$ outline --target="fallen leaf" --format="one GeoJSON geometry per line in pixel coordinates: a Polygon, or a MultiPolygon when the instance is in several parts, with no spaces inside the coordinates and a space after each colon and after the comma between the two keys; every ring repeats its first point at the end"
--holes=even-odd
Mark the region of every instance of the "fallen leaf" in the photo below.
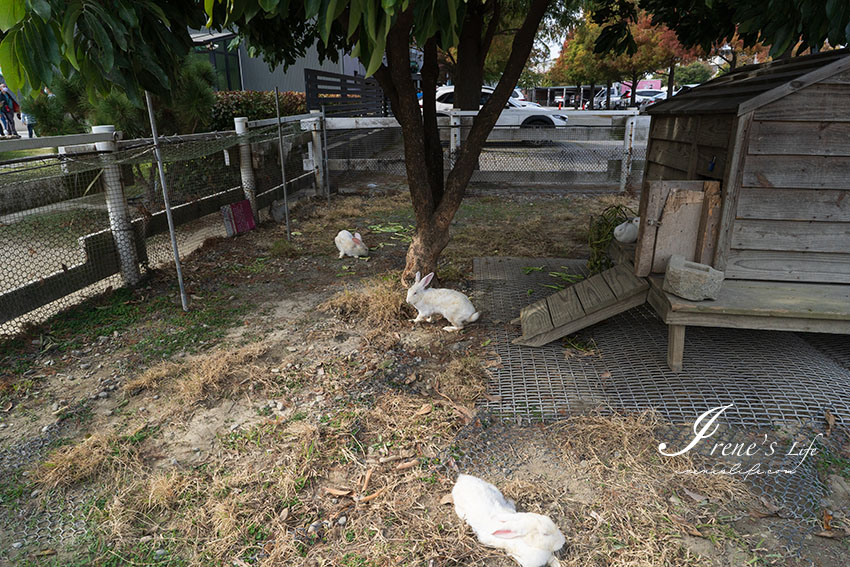
{"type": "Polygon", "coordinates": [[[705,537],[702,533],[682,517],[675,514],[670,514],[670,518],[681,526],[687,534],[697,537],[705,537]]]}
{"type": "Polygon", "coordinates": [[[325,486],[324,491],[329,494],[336,496],[346,496],[353,492],[349,489],[338,489],[326,487],[325,486]]]}
{"type": "Polygon", "coordinates": [[[368,496],[361,498],[358,502],[363,503],[368,502],[380,496],[387,491],[389,487],[388,486],[383,488],[368,496]]]}
{"type": "Polygon", "coordinates": [[[55,555],[57,554],[57,551],[53,549],[44,549],[39,551],[38,551],[33,554],[34,557],[43,557],[55,555]]]}
{"type": "Polygon", "coordinates": [[[708,500],[708,497],[696,492],[690,490],[684,487],[684,492],[693,500],[698,503],[708,500]]]}
{"type": "Polygon", "coordinates": [[[611,376],[611,372],[606,370],[601,374],[600,375],[601,378],[610,378],[611,376]]]}
{"type": "Polygon", "coordinates": [[[589,511],[589,515],[597,521],[597,523],[596,527],[598,527],[604,523],[604,519],[602,518],[600,514],[593,510],[589,511]]]}
{"type": "Polygon", "coordinates": [[[366,473],[363,484],[361,489],[361,493],[365,493],[372,475],[375,469],[376,468],[372,467],[366,473]]]}
{"type": "Polygon", "coordinates": [[[760,496],[760,500],[767,510],[773,514],[778,514],[781,508],[776,506],[774,503],[769,500],[764,496],[760,496]]]}
{"type": "Polygon", "coordinates": [[[288,507],[284,507],[278,519],[281,522],[285,521],[288,517],[289,516],[290,508],[288,507]]]}
{"type": "Polygon", "coordinates": [[[835,530],[825,530],[815,534],[816,536],[826,538],[834,539],[838,539],[846,537],[850,535],[846,530],[839,531],[835,530]]]}
{"type": "Polygon", "coordinates": [[[825,531],[832,531],[832,527],[831,523],[834,517],[828,510],[824,510],[823,515],[822,524],[825,531]]]}
{"type": "Polygon", "coordinates": [[[400,463],[396,466],[396,470],[406,470],[413,467],[419,463],[419,459],[415,459],[408,461],[401,463],[400,463]]]}
{"type": "Polygon", "coordinates": [[[440,505],[453,504],[453,497],[451,493],[446,493],[440,501],[440,505]]]}
{"type": "Polygon", "coordinates": [[[425,403],[427,404],[423,404],[414,414],[414,417],[422,416],[427,414],[431,412],[433,408],[433,405],[429,403],[425,403]]]}
{"type": "Polygon", "coordinates": [[[830,436],[836,424],[836,420],[835,417],[829,409],[826,409],[824,413],[825,415],[825,419],[827,424],[827,428],[825,434],[827,437],[830,436]]]}
{"type": "Polygon", "coordinates": [[[497,403],[501,401],[501,396],[496,395],[492,395],[484,393],[482,396],[485,400],[492,402],[497,403]]]}

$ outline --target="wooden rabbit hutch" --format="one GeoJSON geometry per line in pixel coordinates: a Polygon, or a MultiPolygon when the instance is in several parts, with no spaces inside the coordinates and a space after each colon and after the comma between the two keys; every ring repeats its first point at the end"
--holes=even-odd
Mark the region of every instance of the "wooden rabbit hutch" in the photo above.
{"type": "MultiPolygon", "coordinates": [[[[681,369],[686,327],[690,325],[850,334],[850,50],[845,49],[744,67],[650,107],[651,123],[640,205],[641,224],[636,249],[620,246],[614,251],[621,279],[623,264],[633,269],[635,294],[621,307],[634,306],[643,291],[637,281],[649,281],[646,298],[668,326],[668,364],[675,370],[681,369]],[[716,300],[687,301],[662,290],[663,275],[671,253],[709,265],[726,273],[720,295],[716,300]]],[[[601,307],[580,305],[584,313],[559,326],[551,323],[569,293],[569,288],[522,310],[523,336],[515,342],[532,345],[547,342],[620,311],[615,301],[601,307]],[[542,303],[546,303],[549,322],[544,319],[542,303]]],[[[584,286],[601,287],[612,280],[611,275],[600,274],[584,281],[584,286]]],[[[609,295],[617,291],[608,284],[609,295]]]]}

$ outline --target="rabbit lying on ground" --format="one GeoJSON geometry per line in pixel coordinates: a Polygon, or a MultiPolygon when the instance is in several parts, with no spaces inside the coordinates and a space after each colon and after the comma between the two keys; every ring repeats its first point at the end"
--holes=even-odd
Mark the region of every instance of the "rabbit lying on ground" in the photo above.
{"type": "Polygon", "coordinates": [[[638,235],[640,219],[639,217],[635,217],[621,224],[614,228],[614,238],[618,241],[624,243],[631,243],[636,242],[638,235]]]}
{"type": "Polygon", "coordinates": [[[565,544],[565,537],[551,519],[543,515],[531,513],[517,513],[514,502],[505,498],[495,486],[473,476],[460,474],[452,491],[456,514],[472,528],[481,543],[486,546],[504,550],[523,567],[559,567],[560,563],[553,554],[565,544]]]}
{"type": "Polygon", "coordinates": [[[465,323],[477,321],[480,316],[471,302],[463,293],[449,289],[425,289],[434,277],[433,272],[420,279],[420,274],[418,271],[415,276],[415,282],[407,291],[407,302],[418,310],[417,318],[410,320],[415,323],[425,320],[431,323],[440,316],[445,317],[452,325],[442,328],[447,331],[457,331],[462,329],[465,323]]]}
{"type": "Polygon", "coordinates": [[[336,246],[339,251],[339,258],[342,258],[346,255],[354,257],[368,256],[368,248],[363,241],[359,233],[352,234],[346,230],[340,230],[334,240],[336,246]]]}

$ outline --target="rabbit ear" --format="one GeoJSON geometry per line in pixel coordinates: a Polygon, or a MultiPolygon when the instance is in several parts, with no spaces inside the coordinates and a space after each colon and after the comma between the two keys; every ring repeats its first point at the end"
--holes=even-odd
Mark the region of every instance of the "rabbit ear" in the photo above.
{"type": "Polygon", "coordinates": [[[433,278],[434,276],[434,272],[431,272],[422,279],[422,288],[427,287],[433,278]]]}
{"type": "Polygon", "coordinates": [[[417,283],[420,281],[421,277],[421,276],[420,272],[417,271],[415,275],[415,282],[417,283]]]}
{"type": "Polygon", "coordinates": [[[362,238],[359,232],[355,232],[357,233],[354,233],[354,239],[357,240],[362,240],[362,238]]]}
{"type": "Polygon", "coordinates": [[[504,539],[512,539],[525,536],[528,532],[528,525],[523,521],[515,519],[505,520],[503,519],[499,521],[502,527],[492,532],[492,535],[504,539]]]}
{"type": "Polygon", "coordinates": [[[362,240],[357,236],[356,236],[351,240],[356,244],[362,244],[362,240]]]}

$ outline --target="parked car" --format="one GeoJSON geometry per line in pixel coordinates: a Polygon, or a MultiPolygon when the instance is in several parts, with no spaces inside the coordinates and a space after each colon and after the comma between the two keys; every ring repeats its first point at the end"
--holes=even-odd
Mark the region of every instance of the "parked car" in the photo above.
{"type": "Polygon", "coordinates": [[[516,101],[526,101],[526,98],[522,91],[517,88],[515,89],[514,89],[511,95],[511,99],[513,99],[516,101]]]}
{"type": "MultiPolygon", "coordinates": [[[[636,91],[635,105],[639,106],[645,102],[647,102],[655,97],[665,91],[650,89],[636,91]]],[[[617,104],[618,108],[628,108],[631,104],[631,92],[625,92],[618,98],[618,102],[617,104]]]]}
{"type": "MultiPolygon", "coordinates": [[[[521,126],[525,127],[538,126],[566,126],[568,117],[557,112],[544,109],[538,104],[525,101],[518,101],[510,97],[496,124],[498,126],[521,126]]],[[[437,113],[453,111],[454,97],[454,85],[438,87],[436,94],[436,109],[437,113]]],[[[493,93],[493,87],[482,87],[479,103],[482,107],[493,93]]]]}

